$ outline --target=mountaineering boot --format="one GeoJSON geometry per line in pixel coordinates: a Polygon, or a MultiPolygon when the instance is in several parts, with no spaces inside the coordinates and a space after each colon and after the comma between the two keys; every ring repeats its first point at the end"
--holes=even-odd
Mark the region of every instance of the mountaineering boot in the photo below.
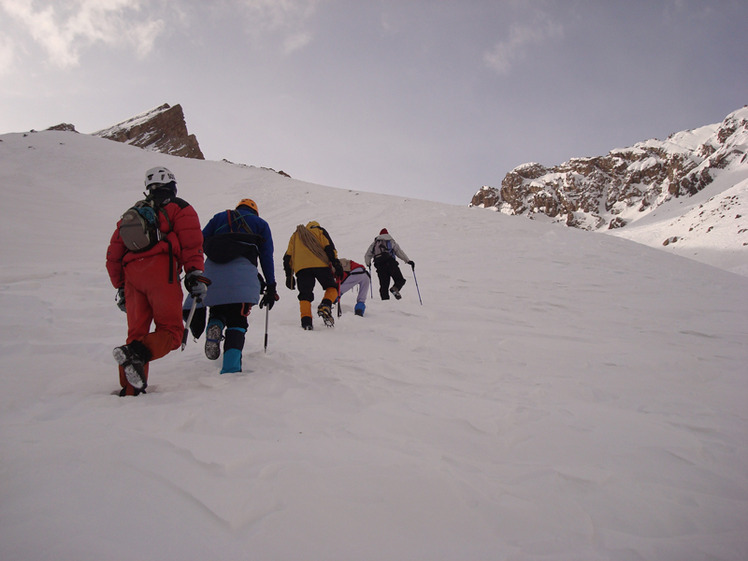
{"type": "Polygon", "coordinates": [[[208,359],[213,360],[218,359],[221,353],[220,347],[220,343],[223,337],[222,334],[224,326],[220,320],[212,319],[209,323],[206,330],[205,354],[208,359]]]}
{"type": "Polygon", "coordinates": [[[113,356],[116,361],[123,369],[127,382],[137,390],[142,390],[147,387],[145,375],[145,365],[150,359],[150,352],[146,346],[140,341],[133,341],[132,343],[118,347],[113,350],[113,356]]]}
{"type": "Polygon", "coordinates": [[[137,389],[133,389],[133,393],[132,394],[128,394],[128,392],[127,388],[122,388],[118,394],[120,397],[124,397],[128,395],[137,396],[141,394],[145,394],[147,393],[144,387],[142,390],[137,389]]]}
{"type": "Polygon", "coordinates": [[[227,349],[223,355],[223,363],[220,374],[242,372],[241,363],[242,352],[237,349],[227,349]]]}
{"type": "Polygon", "coordinates": [[[354,308],[355,315],[358,316],[362,317],[364,316],[365,308],[365,303],[361,302],[357,302],[354,308]]]}
{"type": "Polygon", "coordinates": [[[334,320],[331,309],[331,301],[328,299],[323,299],[318,307],[318,315],[322,318],[324,322],[327,327],[334,327],[334,320]]]}
{"type": "Polygon", "coordinates": [[[302,316],[301,319],[301,327],[305,330],[313,330],[313,324],[312,317],[310,316],[302,316]]]}
{"type": "Polygon", "coordinates": [[[223,364],[220,374],[238,372],[242,372],[242,354],[245,338],[246,329],[237,327],[231,327],[226,330],[223,358],[223,364]]]}
{"type": "Polygon", "coordinates": [[[394,284],[390,291],[395,297],[397,300],[401,299],[401,296],[400,291],[406,282],[406,279],[403,278],[399,283],[394,284]]]}

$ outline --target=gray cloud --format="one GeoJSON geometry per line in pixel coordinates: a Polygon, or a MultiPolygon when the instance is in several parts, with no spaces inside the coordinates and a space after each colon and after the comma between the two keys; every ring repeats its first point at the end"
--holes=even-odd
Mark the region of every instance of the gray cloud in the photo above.
{"type": "Polygon", "coordinates": [[[38,2],[34,4],[21,0],[0,0],[0,7],[46,54],[50,62],[57,67],[66,68],[78,66],[81,52],[98,44],[113,46],[126,46],[133,49],[140,57],[150,53],[156,39],[164,27],[164,21],[137,17],[142,2],[127,0],[81,0],[70,2],[38,2]]]}
{"type": "Polygon", "coordinates": [[[487,66],[500,74],[509,74],[514,64],[526,57],[533,47],[541,46],[548,41],[563,37],[563,26],[550,20],[546,17],[542,17],[539,21],[529,24],[515,23],[511,25],[507,38],[497,43],[488,51],[484,55],[484,60],[487,66]]]}

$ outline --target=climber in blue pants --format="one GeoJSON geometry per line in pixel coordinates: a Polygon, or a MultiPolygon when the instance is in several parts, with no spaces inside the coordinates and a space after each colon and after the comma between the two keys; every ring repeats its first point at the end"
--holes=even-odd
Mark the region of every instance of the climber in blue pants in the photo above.
{"type": "MultiPolygon", "coordinates": [[[[223,362],[220,374],[242,371],[242,354],[248,323],[248,317],[254,305],[265,306],[270,310],[278,298],[274,273],[272,234],[266,221],[259,217],[257,205],[252,199],[242,199],[235,209],[230,209],[216,213],[203,229],[205,264],[204,276],[211,280],[211,289],[203,302],[199,302],[189,329],[197,339],[206,330],[205,353],[210,360],[217,360],[221,355],[221,342],[223,342],[223,362]],[[264,279],[259,275],[258,264],[262,269],[264,279]],[[209,311],[206,326],[206,306],[209,311]]],[[[192,298],[187,296],[183,308],[185,315],[192,305],[192,298]]]]}

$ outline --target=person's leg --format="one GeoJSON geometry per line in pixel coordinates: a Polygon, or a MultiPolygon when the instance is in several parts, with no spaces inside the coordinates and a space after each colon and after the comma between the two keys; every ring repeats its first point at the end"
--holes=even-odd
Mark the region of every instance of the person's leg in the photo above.
{"type": "Polygon", "coordinates": [[[305,329],[312,329],[313,324],[312,319],[311,304],[314,297],[313,291],[315,283],[315,276],[310,270],[306,269],[300,271],[296,274],[297,284],[301,321],[301,326],[305,329]]]}
{"type": "Polygon", "coordinates": [[[357,280],[359,288],[358,287],[357,302],[365,303],[369,293],[370,287],[370,280],[369,275],[364,273],[357,275],[358,279],[357,280]]]}
{"type": "Polygon", "coordinates": [[[238,303],[226,305],[226,332],[224,342],[222,373],[242,372],[242,353],[245,341],[245,336],[248,326],[248,322],[247,317],[251,310],[251,305],[247,304],[238,303]]]}
{"type": "Polygon", "coordinates": [[[393,259],[391,269],[391,275],[395,289],[399,292],[402,288],[406,282],[405,278],[404,278],[398,263],[393,259]]]}
{"type": "Polygon", "coordinates": [[[206,339],[204,349],[206,357],[211,360],[217,360],[221,354],[221,342],[224,336],[223,333],[227,323],[227,316],[230,312],[230,305],[223,304],[210,307],[207,329],[206,330],[206,339]]]}
{"type": "Polygon", "coordinates": [[[376,266],[376,270],[379,282],[379,292],[381,300],[389,300],[389,293],[390,275],[389,270],[385,263],[376,266]]]}
{"type": "Polygon", "coordinates": [[[339,297],[341,296],[353,288],[357,284],[357,280],[354,275],[349,275],[340,285],[339,297]]]}
{"type": "Polygon", "coordinates": [[[182,316],[182,305],[183,295],[180,283],[176,280],[169,283],[167,274],[169,257],[165,255],[160,255],[144,260],[144,267],[139,269],[140,277],[137,283],[137,287],[141,292],[145,293],[155,326],[153,331],[142,337],[141,341],[150,350],[152,360],[158,359],[181,346],[184,326],[182,316]]]}
{"type": "Polygon", "coordinates": [[[364,273],[355,275],[358,286],[358,290],[355,307],[354,308],[355,315],[363,317],[365,312],[366,305],[365,303],[368,295],[370,284],[370,280],[368,275],[364,273]]]}
{"type": "Polygon", "coordinates": [[[125,296],[127,312],[128,331],[126,345],[113,349],[113,355],[118,364],[119,381],[121,388],[120,396],[137,395],[147,386],[148,374],[148,362],[151,358],[150,353],[147,348],[143,345],[142,340],[149,332],[152,321],[152,313],[145,294],[137,289],[132,283],[126,280],[125,289],[125,296]]]}
{"type": "Polygon", "coordinates": [[[331,317],[331,311],[332,303],[336,301],[338,297],[338,284],[332,272],[328,267],[315,269],[316,278],[325,290],[323,297],[318,308],[318,313],[323,309],[327,311],[331,317]]]}

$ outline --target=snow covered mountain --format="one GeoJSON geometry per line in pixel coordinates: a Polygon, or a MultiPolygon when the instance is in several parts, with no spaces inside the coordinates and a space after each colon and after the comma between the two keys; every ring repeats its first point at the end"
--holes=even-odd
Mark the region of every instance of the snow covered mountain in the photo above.
{"type": "Polygon", "coordinates": [[[748,274],[744,267],[748,250],[748,106],[727,115],[723,122],[673,134],[664,141],[653,139],[638,143],[631,147],[613,150],[605,156],[573,159],[551,168],[535,163],[520,165],[506,175],[500,189],[485,186],[474,195],[471,205],[495,210],[505,214],[542,218],[587,230],[603,231],[740,272],[748,274]],[[710,260],[716,252],[729,253],[715,261],[710,260]]]}
{"type": "Polygon", "coordinates": [[[181,105],[171,106],[164,104],[158,107],[133,117],[106,129],[93,133],[96,136],[129,144],[145,149],[188,158],[205,159],[194,134],[189,134],[181,105]]]}
{"type": "Polygon", "coordinates": [[[746,365],[748,361],[748,279],[621,239],[462,207],[313,185],[254,167],[175,157],[71,131],[0,135],[0,259],[0,560],[273,560],[277,561],[480,560],[544,561],[709,560],[740,561],[748,558],[748,434],[746,365]],[[223,375],[202,353],[202,339],[153,363],[150,378],[154,390],[137,398],[119,398],[111,349],[122,342],[127,332],[104,267],[105,249],[119,215],[142,194],[145,169],[165,164],[176,174],[180,196],[194,204],[202,221],[248,196],[256,201],[275,238],[277,275],[286,243],[297,224],[316,219],[329,230],[342,256],[359,260],[378,231],[386,226],[415,262],[399,301],[368,300],[365,318],[353,316],[353,295],[346,294],[334,329],[300,330],[297,294],[280,286],[280,300],[269,314],[253,309],[241,375],[223,375]],[[262,351],[266,320],[270,345],[262,351]]]}

